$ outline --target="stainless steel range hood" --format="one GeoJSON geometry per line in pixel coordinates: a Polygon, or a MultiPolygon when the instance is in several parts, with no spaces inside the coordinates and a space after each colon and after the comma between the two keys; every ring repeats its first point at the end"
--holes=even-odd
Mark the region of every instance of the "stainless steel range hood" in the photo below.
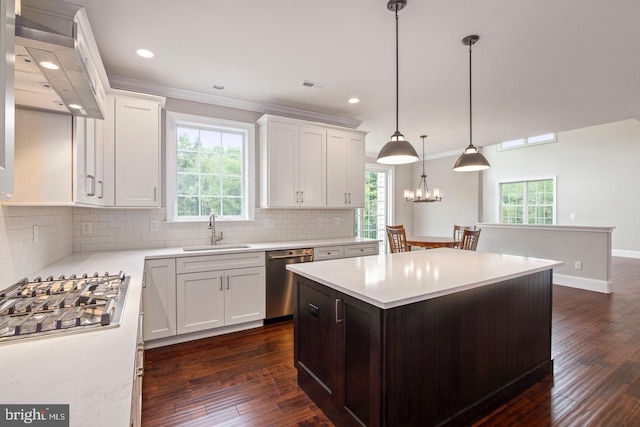
{"type": "MultiPolygon", "coordinates": [[[[98,97],[104,98],[104,92],[98,78],[97,72],[91,73],[87,66],[88,54],[82,49],[82,45],[78,39],[79,30],[74,18],[77,12],[84,9],[68,3],[54,3],[71,16],[65,16],[56,10],[57,16],[47,14],[38,9],[30,8],[23,0],[22,7],[22,15],[16,15],[16,25],[15,36],[16,46],[23,46],[42,72],[44,76],[71,114],[84,117],[103,119],[104,115],[98,97]],[[42,65],[44,63],[55,64],[58,68],[52,69],[42,65]],[[65,33],[53,29],[49,25],[65,29],[65,33]]],[[[39,6],[46,3],[33,2],[39,6]]]]}

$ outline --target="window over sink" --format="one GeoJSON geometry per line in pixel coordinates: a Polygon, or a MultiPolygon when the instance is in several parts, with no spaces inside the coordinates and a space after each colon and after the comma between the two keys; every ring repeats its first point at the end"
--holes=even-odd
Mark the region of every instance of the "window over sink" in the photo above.
{"type": "Polygon", "coordinates": [[[248,220],[254,217],[255,196],[253,187],[248,184],[254,180],[255,160],[255,124],[172,112],[167,112],[167,151],[166,155],[167,221],[199,221],[208,220],[210,213],[214,213],[220,220],[248,220]]]}

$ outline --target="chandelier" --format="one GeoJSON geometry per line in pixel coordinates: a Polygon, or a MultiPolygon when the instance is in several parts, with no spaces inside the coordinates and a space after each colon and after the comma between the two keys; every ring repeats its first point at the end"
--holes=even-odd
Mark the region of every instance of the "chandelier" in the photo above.
{"type": "Polygon", "coordinates": [[[423,148],[422,151],[422,163],[423,167],[418,187],[414,190],[404,190],[404,197],[406,201],[418,203],[435,202],[441,201],[443,197],[443,193],[438,188],[434,188],[432,193],[430,192],[425,171],[425,139],[428,135],[421,135],[423,148]]]}

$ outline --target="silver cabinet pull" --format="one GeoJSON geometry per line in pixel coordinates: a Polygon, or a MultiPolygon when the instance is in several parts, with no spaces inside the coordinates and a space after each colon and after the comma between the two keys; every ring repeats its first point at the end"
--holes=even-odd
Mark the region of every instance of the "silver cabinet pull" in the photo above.
{"type": "Polygon", "coordinates": [[[220,291],[223,291],[223,278],[224,277],[220,276],[220,291]]]}
{"type": "Polygon", "coordinates": [[[154,190],[153,199],[155,203],[157,200],[157,187],[154,186],[154,189],[153,192],[154,190]]]}
{"type": "Polygon", "coordinates": [[[227,284],[226,289],[229,290],[229,276],[226,276],[226,280],[227,284]]]}
{"type": "Polygon", "coordinates": [[[99,180],[98,183],[100,186],[100,195],[97,197],[100,199],[104,198],[103,197],[103,181],[101,180],[99,180]]]}
{"type": "Polygon", "coordinates": [[[146,288],[147,284],[146,286],[146,271],[143,272],[142,281],[142,288],[146,288]]]}
{"type": "Polygon", "coordinates": [[[87,196],[91,197],[95,196],[95,177],[92,175],[87,175],[87,182],[89,189],[88,193],[87,191],[87,196]]]}
{"type": "Polygon", "coordinates": [[[344,196],[344,203],[347,204],[347,194],[345,191],[344,196]]]}
{"type": "Polygon", "coordinates": [[[296,191],[295,203],[299,203],[299,191],[296,191]]]}
{"type": "Polygon", "coordinates": [[[348,196],[348,203],[351,204],[351,194],[349,191],[348,196]]]}
{"type": "Polygon", "coordinates": [[[302,191],[300,192],[301,200],[300,198],[300,203],[304,203],[304,192],[302,191]]]}
{"type": "Polygon", "coordinates": [[[338,323],[342,322],[345,319],[339,317],[339,308],[341,304],[342,300],[340,299],[335,299],[335,322],[338,323]]]}

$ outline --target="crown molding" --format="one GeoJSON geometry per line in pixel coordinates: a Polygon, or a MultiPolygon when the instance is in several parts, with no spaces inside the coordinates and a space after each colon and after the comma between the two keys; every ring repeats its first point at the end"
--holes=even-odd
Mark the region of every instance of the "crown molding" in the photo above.
{"type": "Polygon", "coordinates": [[[109,75],[109,83],[112,88],[137,92],[142,92],[155,95],[233,108],[293,118],[356,129],[361,125],[363,121],[315,112],[270,104],[243,100],[209,94],[160,85],[148,82],[115,75],[109,75]]]}

